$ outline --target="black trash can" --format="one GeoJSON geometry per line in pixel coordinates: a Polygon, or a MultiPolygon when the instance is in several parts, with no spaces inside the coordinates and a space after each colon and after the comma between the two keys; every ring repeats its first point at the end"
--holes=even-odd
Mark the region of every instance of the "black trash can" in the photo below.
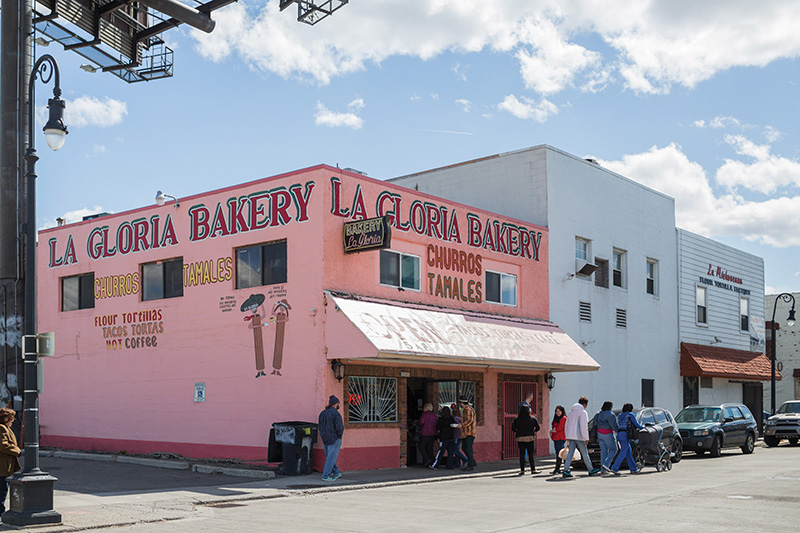
{"type": "Polygon", "coordinates": [[[288,475],[303,475],[312,473],[312,463],[311,456],[313,445],[318,439],[318,424],[298,421],[274,422],[273,425],[275,442],[279,444],[282,450],[282,461],[279,472],[288,475]]]}

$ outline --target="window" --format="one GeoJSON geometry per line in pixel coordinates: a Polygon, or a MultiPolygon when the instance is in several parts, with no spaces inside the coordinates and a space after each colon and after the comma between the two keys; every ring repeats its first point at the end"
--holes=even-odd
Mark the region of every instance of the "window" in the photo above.
{"type": "Polygon", "coordinates": [[[608,260],[595,258],[595,263],[598,267],[595,273],[595,286],[606,288],[610,287],[609,286],[609,264],[608,260]]]}
{"type": "Polygon", "coordinates": [[[707,287],[697,286],[696,289],[696,319],[698,324],[707,324],[707,287]]]}
{"type": "Polygon", "coordinates": [[[742,332],[749,332],[749,299],[745,298],[740,298],[740,328],[742,332]]]}
{"type": "Polygon", "coordinates": [[[622,309],[616,309],[616,327],[621,328],[627,328],[627,315],[626,310],[622,309]]]}
{"type": "Polygon", "coordinates": [[[590,257],[589,245],[589,241],[581,238],[576,237],[575,242],[576,249],[575,253],[576,259],[580,259],[588,262],[590,257]]]}
{"type": "Polygon", "coordinates": [[[591,322],[591,302],[579,302],[579,320],[586,322],[591,322]]]}
{"type": "Polygon", "coordinates": [[[620,250],[615,249],[613,252],[612,262],[613,274],[613,286],[624,288],[625,286],[625,252],[620,250]]]}
{"type": "Polygon", "coordinates": [[[475,400],[476,382],[472,381],[444,381],[438,383],[438,393],[439,399],[438,408],[440,411],[442,407],[449,407],[453,404],[459,404],[458,399],[461,396],[467,396],[470,405],[476,406],[475,400]]]}
{"type": "Polygon", "coordinates": [[[725,419],[739,420],[744,418],[741,412],[736,406],[724,407],[723,414],[725,419]]]}
{"type": "Polygon", "coordinates": [[[700,380],[700,386],[701,388],[712,389],[713,387],[713,378],[711,377],[701,377],[700,380]]]}
{"type": "Polygon", "coordinates": [[[486,301],[505,305],[516,306],[517,302],[517,280],[516,276],[508,274],[486,271],[486,301]]]}
{"type": "Polygon", "coordinates": [[[82,309],[90,309],[95,307],[94,290],[94,273],[80,275],[62,278],[62,300],[61,311],[70,311],[82,309]]]}
{"type": "Polygon", "coordinates": [[[420,290],[420,258],[416,256],[404,254],[399,252],[380,250],[380,284],[406,289],[416,290],[420,290]]]}
{"type": "Polygon", "coordinates": [[[287,282],[287,242],[283,240],[236,249],[236,289],[242,289],[283,283],[287,282]]]}
{"type": "Polygon", "coordinates": [[[348,378],[349,388],[347,401],[349,405],[348,410],[348,422],[353,423],[367,423],[398,422],[397,397],[397,378],[365,377],[352,376],[348,378]]]}
{"type": "MultiPolygon", "coordinates": [[[[656,420],[654,415],[652,411],[648,409],[646,409],[641,412],[639,423],[643,425],[649,424],[654,425],[656,424],[656,420]]],[[[653,380],[648,380],[651,381],[653,380]]]]}
{"type": "Polygon", "coordinates": [[[658,263],[656,260],[648,259],[646,263],[646,292],[652,295],[657,296],[658,292],[657,285],[658,263]]]}
{"type": "Polygon", "coordinates": [[[642,405],[645,407],[653,407],[654,403],[654,379],[642,379],[642,405]]]}
{"type": "Polygon", "coordinates": [[[668,418],[664,411],[660,409],[654,409],[653,411],[655,418],[656,422],[659,424],[664,424],[668,423],[668,418]]]}
{"type": "Polygon", "coordinates": [[[162,299],[183,296],[183,258],[175,259],[142,264],[142,301],[162,299]]]}

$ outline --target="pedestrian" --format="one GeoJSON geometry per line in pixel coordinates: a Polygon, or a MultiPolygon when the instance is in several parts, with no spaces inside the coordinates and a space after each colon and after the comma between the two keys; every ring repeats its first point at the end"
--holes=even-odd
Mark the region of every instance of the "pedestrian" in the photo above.
{"type": "Polygon", "coordinates": [[[460,410],[457,404],[450,404],[451,412],[457,426],[454,429],[454,433],[455,445],[454,449],[455,457],[455,467],[458,468],[464,464],[468,464],[468,459],[461,450],[462,432],[462,422],[460,410]]]}
{"type": "Polygon", "coordinates": [[[634,459],[632,449],[630,443],[628,432],[630,426],[636,429],[642,429],[644,428],[636,419],[632,412],[633,408],[632,403],[625,403],[618,419],[618,437],[620,450],[616,460],[611,468],[611,472],[615,475],[620,475],[619,471],[623,458],[627,463],[631,473],[638,474],[640,471],[634,459]]]}
{"type": "Polygon", "coordinates": [[[576,449],[579,449],[590,476],[596,475],[600,473],[600,468],[594,468],[589,457],[587,446],[589,440],[588,425],[588,416],[585,409],[588,404],[588,399],[582,396],[577,403],[573,405],[567,416],[567,422],[565,426],[565,435],[568,442],[568,451],[564,465],[563,478],[569,478],[573,477],[570,471],[571,463],[576,449]]]}
{"type": "Polygon", "coordinates": [[[511,428],[515,434],[519,450],[520,472],[520,476],[525,475],[525,463],[526,453],[529,460],[532,476],[539,473],[535,468],[535,434],[541,429],[537,419],[533,416],[528,408],[523,405],[520,405],[517,417],[513,420],[511,428]]]}
{"type": "Polygon", "coordinates": [[[595,417],[595,423],[597,430],[597,437],[601,451],[601,463],[600,467],[603,472],[610,472],[610,467],[618,448],[616,434],[619,430],[617,416],[612,412],[613,403],[607,400],[595,417]]]}
{"type": "Polygon", "coordinates": [[[525,400],[521,403],[519,407],[523,407],[523,406],[527,408],[531,414],[533,414],[532,401],[533,403],[534,393],[530,391],[526,393],[525,400]]]}
{"type": "Polygon", "coordinates": [[[444,454],[447,453],[447,464],[446,468],[449,470],[454,469],[454,458],[455,446],[454,431],[456,424],[449,407],[446,406],[441,409],[441,415],[437,423],[437,428],[439,432],[439,438],[440,442],[439,451],[436,459],[431,467],[432,469],[436,469],[444,457],[444,454]]]}
{"type": "Polygon", "coordinates": [[[559,454],[566,442],[565,431],[565,427],[567,420],[564,407],[560,405],[557,405],[554,411],[554,416],[551,424],[550,437],[553,442],[555,451],[556,459],[555,467],[551,475],[556,475],[560,472],[560,468],[563,460],[559,454]]]}
{"type": "Polygon", "coordinates": [[[434,461],[434,444],[437,434],[437,422],[438,418],[434,412],[432,403],[426,403],[423,408],[423,413],[418,422],[421,429],[421,435],[419,443],[419,447],[422,457],[424,466],[428,467],[432,465],[434,461]]]}
{"type": "Polygon", "coordinates": [[[461,395],[459,400],[462,416],[462,449],[468,460],[466,466],[462,467],[462,470],[473,471],[476,465],[473,448],[476,435],[476,417],[474,409],[470,406],[468,397],[461,395]]]}
{"type": "Polygon", "coordinates": [[[335,395],[330,395],[327,407],[320,413],[318,421],[319,427],[319,433],[322,440],[326,458],[322,474],[322,481],[333,481],[341,477],[341,473],[336,462],[341,448],[343,432],[343,422],[341,414],[339,413],[340,401],[335,395]]]}
{"type": "Polygon", "coordinates": [[[6,478],[12,475],[21,468],[18,458],[21,454],[21,451],[17,444],[16,438],[14,434],[10,429],[16,415],[15,411],[9,408],[0,408],[0,475],[3,479],[0,482],[0,514],[5,513],[5,502],[8,491],[8,486],[6,478]]]}

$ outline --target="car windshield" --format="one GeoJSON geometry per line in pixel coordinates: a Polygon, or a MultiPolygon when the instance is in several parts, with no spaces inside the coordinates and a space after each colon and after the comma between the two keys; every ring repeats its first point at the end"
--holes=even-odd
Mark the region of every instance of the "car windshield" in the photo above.
{"type": "Polygon", "coordinates": [[[800,413],[800,402],[787,402],[780,406],[776,412],[777,414],[786,413],[800,413]]]}
{"type": "Polygon", "coordinates": [[[682,411],[677,415],[676,420],[679,423],[711,422],[719,421],[721,410],[720,408],[689,408],[682,411]]]}

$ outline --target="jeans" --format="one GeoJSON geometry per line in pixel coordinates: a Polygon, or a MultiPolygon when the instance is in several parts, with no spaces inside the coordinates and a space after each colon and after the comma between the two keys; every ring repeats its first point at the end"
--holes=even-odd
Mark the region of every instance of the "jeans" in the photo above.
{"type": "Polygon", "coordinates": [[[332,475],[336,476],[340,475],[340,471],[337,465],[337,461],[341,446],[342,441],[339,439],[332,444],[323,444],[326,457],[325,464],[323,469],[322,476],[324,478],[330,477],[332,475]]]}
{"type": "Polygon", "coordinates": [[[593,466],[589,457],[589,453],[585,441],[579,440],[568,439],[568,445],[569,447],[567,456],[565,460],[564,468],[564,472],[569,472],[574,453],[576,448],[580,450],[583,460],[589,472],[593,471],[593,466]]]}
{"type": "Polygon", "coordinates": [[[468,436],[462,438],[461,446],[463,451],[466,456],[468,461],[467,463],[469,468],[476,466],[476,462],[474,459],[473,447],[475,438],[474,436],[468,436]]]}
{"type": "Polygon", "coordinates": [[[534,458],[535,454],[535,444],[533,441],[527,442],[521,442],[517,442],[520,454],[519,456],[520,466],[520,471],[524,474],[526,454],[529,459],[530,466],[532,474],[535,471],[535,462],[534,458]]]}
{"type": "Polygon", "coordinates": [[[604,466],[609,469],[617,451],[617,440],[615,435],[613,432],[608,434],[598,433],[598,439],[601,451],[601,466],[604,466]]]}
{"type": "Polygon", "coordinates": [[[624,458],[627,463],[631,472],[637,472],[637,466],[635,462],[630,444],[628,440],[627,431],[620,431],[618,434],[620,449],[619,455],[611,468],[614,472],[618,472],[624,458]]]}
{"type": "Polygon", "coordinates": [[[462,464],[470,464],[468,459],[461,449],[461,443],[463,439],[455,439],[455,466],[458,467],[462,466],[462,464]]]}
{"type": "Polygon", "coordinates": [[[566,442],[565,440],[555,440],[553,441],[556,459],[555,469],[557,472],[560,468],[562,463],[562,459],[558,453],[563,449],[566,442]]]}
{"type": "Polygon", "coordinates": [[[456,442],[453,438],[449,440],[440,440],[440,446],[439,451],[437,457],[432,466],[436,467],[440,463],[444,456],[445,452],[447,453],[447,469],[453,469],[454,467],[455,454],[456,442]]]}

